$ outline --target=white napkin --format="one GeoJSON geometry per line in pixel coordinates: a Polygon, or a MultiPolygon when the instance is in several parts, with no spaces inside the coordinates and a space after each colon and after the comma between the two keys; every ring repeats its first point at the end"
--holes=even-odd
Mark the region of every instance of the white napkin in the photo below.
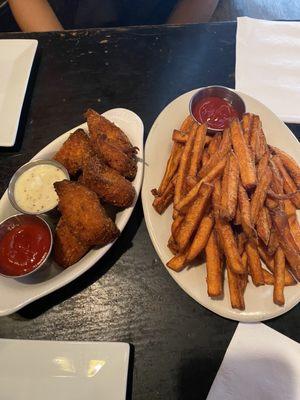
{"type": "Polygon", "coordinates": [[[292,340],[261,323],[255,324],[244,324],[240,323],[237,328],[227,350],[219,370],[206,400],[296,400],[300,399],[300,345],[292,340]]]}
{"type": "Polygon", "coordinates": [[[236,42],[236,89],[250,95],[265,104],[285,122],[289,122],[300,123],[300,22],[283,22],[259,20],[246,17],[238,18],[236,42]]]}

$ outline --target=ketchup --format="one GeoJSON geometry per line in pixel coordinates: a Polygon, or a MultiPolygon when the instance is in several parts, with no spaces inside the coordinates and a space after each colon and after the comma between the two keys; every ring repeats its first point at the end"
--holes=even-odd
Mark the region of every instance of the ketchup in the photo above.
{"type": "Polygon", "coordinates": [[[46,258],[51,246],[51,237],[47,226],[42,223],[42,221],[31,221],[17,225],[13,225],[9,231],[0,239],[0,272],[9,276],[18,276],[26,274],[32,271],[40,265],[46,258]]]}
{"type": "Polygon", "coordinates": [[[227,126],[231,119],[238,117],[237,111],[233,107],[229,102],[222,98],[218,97],[208,97],[201,100],[195,104],[193,106],[192,112],[195,118],[201,123],[207,123],[208,127],[210,128],[222,130],[227,126]]]}

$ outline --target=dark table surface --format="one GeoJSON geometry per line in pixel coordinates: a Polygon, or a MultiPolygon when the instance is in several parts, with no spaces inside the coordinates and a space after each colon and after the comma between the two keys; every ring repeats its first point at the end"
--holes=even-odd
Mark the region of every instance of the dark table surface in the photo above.
{"type": "MultiPolygon", "coordinates": [[[[199,305],[179,288],[162,265],[151,243],[143,218],[142,206],[139,202],[121,237],[105,257],[80,278],[58,291],[28,306],[18,313],[0,319],[0,337],[7,338],[91,341],[124,341],[133,344],[127,397],[135,400],[176,399],[205,399],[237,324],[216,315],[199,305]]],[[[173,99],[183,93],[197,87],[216,84],[234,87],[236,23],[215,23],[201,25],[166,27],[148,27],[33,34],[0,34],[0,38],[26,37],[39,39],[39,46],[23,112],[18,142],[13,149],[0,149],[0,193],[4,191],[13,172],[58,135],[83,122],[83,111],[90,106],[101,112],[114,107],[126,107],[138,113],[144,122],[146,135],[159,112],[173,99]]],[[[288,313],[265,323],[298,342],[300,338],[299,305],[288,313]]],[[[292,126],[293,131],[300,138],[300,127],[292,126]]]]}

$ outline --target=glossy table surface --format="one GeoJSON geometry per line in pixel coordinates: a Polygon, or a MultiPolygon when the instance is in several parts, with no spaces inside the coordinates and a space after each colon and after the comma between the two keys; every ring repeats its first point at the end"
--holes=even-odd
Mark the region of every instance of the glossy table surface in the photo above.
{"type": "MultiPolygon", "coordinates": [[[[124,341],[132,344],[128,399],[205,399],[236,326],[235,322],[224,319],[205,309],[186,295],[170,277],[158,258],[152,245],[145,226],[141,203],[139,202],[123,234],[107,255],[86,273],[71,284],[25,308],[18,313],[0,320],[0,337],[8,338],[95,341],[124,341]]],[[[236,23],[215,23],[201,25],[165,27],[148,27],[33,34],[0,34],[0,38],[26,37],[39,39],[39,46],[24,106],[17,145],[11,149],[0,149],[0,192],[3,193],[13,172],[58,135],[83,122],[83,111],[90,106],[101,112],[114,107],[127,107],[140,115],[145,125],[145,137],[161,109],[179,95],[196,87],[217,84],[234,87],[236,23]]],[[[288,313],[266,324],[299,342],[300,336],[299,305],[288,313]]],[[[295,134],[300,137],[300,127],[290,126],[295,134]]]]}

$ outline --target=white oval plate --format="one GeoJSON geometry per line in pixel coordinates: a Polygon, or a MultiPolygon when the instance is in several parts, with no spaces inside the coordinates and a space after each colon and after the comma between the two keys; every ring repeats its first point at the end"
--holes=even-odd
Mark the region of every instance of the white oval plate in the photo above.
{"type": "MultiPolygon", "coordinates": [[[[53,261],[44,269],[22,279],[11,279],[0,276],[0,316],[8,315],[18,310],[28,304],[58,289],[72,281],[86,271],[93,265],[109,250],[113,243],[110,243],[104,247],[91,249],[82,259],[72,266],[64,270],[56,265],[53,261]]],[[[105,117],[113,122],[121,128],[129,138],[132,144],[139,148],[138,157],[138,165],[137,174],[133,182],[136,193],[133,205],[123,211],[118,213],[116,217],[116,224],[121,232],[122,232],[131,215],[137,200],[141,187],[143,176],[143,136],[144,130],[143,123],[139,117],[133,112],[129,110],[121,108],[116,108],[103,113],[105,117]]],[[[73,131],[79,128],[87,129],[87,124],[85,123],[63,134],[53,141],[34,156],[32,160],[39,159],[47,159],[52,158],[57,151],[73,131]]],[[[19,213],[11,206],[6,190],[0,201],[0,221],[11,215],[19,213]]]]}
{"type": "MultiPolygon", "coordinates": [[[[172,142],[171,136],[174,128],[178,127],[189,112],[189,102],[196,89],[177,98],[164,108],[154,123],[148,136],[145,148],[145,167],[142,198],[145,219],[152,242],[164,266],[172,256],[167,244],[169,238],[172,218],[172,211],[170,206],[161,217],[152,207],[153,197],[150,190],[159,186],[170,153],[172,142]]],[[[243,322],[255,322],[270,319],[286,312],[296,305],[300,299],[300,285],[285,287],[285,307],[279,307],[273,303],[273,293],[272,286],[263,286],[256,288],[250,281],[247,286],[245,294],[245,302],[246,308],[243,312],[231,308],[227,282],[225,278],[224,298],[220,300],[213,300],[207,295],[206,276],[206,269],[204,264],[177,273],[166,267],[171,276],[186,293],[203,306],[224,317],[243,322]]],[[[249,96],[239,93],[245,102],[247,111],[258,114],[261,118],[268,143],[279,147],[287,152],[300,163],[300,145],[295,137],[285,124],[263,104],[249,96]]]]}

